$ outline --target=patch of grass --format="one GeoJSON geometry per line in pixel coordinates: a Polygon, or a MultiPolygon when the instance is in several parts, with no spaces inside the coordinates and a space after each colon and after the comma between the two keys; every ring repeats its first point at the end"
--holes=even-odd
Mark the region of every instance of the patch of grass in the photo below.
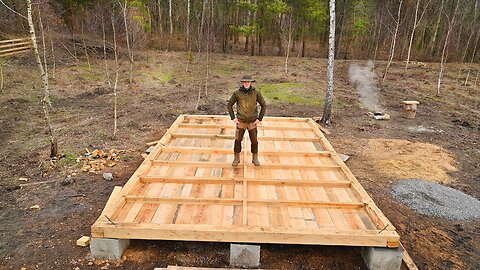
{"type": "Polygon", "coordinates": [[[78,156],[70,152],[66,152],[65,155],[65,157],[58,160],[58,164],[62,166],[80,166],[80,163],[76,162],[78,156]]]}
{"type": "Polygon", "coordinates": [[[40,97],[36,95],[29,95],[25,97],[25,100],[29,103],[39,103],[40,101],[40,97]]]}
{"type": "Polygon", "coordinates": [[[171,73],[167,72],[163,72],[156,70],[149,70],[145,72],[144,71],[144,76],[142,76],[145,81],[152,81],[150,80],[158,81],[161,83],[167,83],[171,81],[173,77],[171,73]]]}
{"type": "Polygon", "coordinates": [[[300,83],[274,83],[272,84],[259,84],[258,89],[262,92],[263,96],[269,100],[282,103],[293,103],[305,105],[323,105],[323,98],[315,98],[305,95],[305,85],[300,83]]]}
{"type": "Polygon", "coordinates": [[[227,62],[223,63],[215,63],[212,67],[212,72],[211,70],[212,75],[216,75],[229,76],[233,74],[237,74],[240,77],[245,72],[251,71],[252,67],[251,63],[245,62],[227,62]]]}
{"type": "Polygon", "coordinates": [[[90,71],[82,75],[82,78],[89,81],[101,81],[103,79],[103,75],[104,74],[93,71],[90,71]]]}

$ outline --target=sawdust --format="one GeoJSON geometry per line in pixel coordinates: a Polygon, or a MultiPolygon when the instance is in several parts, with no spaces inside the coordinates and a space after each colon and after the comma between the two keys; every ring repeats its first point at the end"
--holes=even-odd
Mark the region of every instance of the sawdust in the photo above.
{"type": "Polygon", "coordinates": [[[366,140],[361,140],[362,150],[361,155],[364,155],[366,159],[370,160],[375,170],[397,179],[416,178],[424,179],[428,181],[442,183],[450,183],[454,180],[447,173],[457,171],[455,160],[453,156],[450,152],[439,146],[427,143],[415,142],[411,142],[407,140],[389,139],[370,139],[366,140]]]}

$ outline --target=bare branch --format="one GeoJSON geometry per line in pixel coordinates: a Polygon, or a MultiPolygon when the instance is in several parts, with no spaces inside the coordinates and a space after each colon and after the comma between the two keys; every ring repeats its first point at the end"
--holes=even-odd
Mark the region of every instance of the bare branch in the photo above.
{"type": "Polygon", "coordinates": [[[0,4],[1,2],[7,9],[20,16],[23,18],[28,20],[29,19],[25,16],[14,10],[8,6],[2,1],[4,0],[0,0],[0,4]]]}

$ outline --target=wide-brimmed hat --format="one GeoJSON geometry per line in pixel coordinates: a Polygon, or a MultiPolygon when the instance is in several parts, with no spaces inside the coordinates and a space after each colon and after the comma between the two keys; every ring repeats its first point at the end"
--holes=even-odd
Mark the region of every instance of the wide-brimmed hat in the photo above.
{"type": "Polygon", "coordinates": [[[253,80],[251,76],[252,75],[244,75],[240,81],[243,82],[255,82],[254,78],[253,80]]]}

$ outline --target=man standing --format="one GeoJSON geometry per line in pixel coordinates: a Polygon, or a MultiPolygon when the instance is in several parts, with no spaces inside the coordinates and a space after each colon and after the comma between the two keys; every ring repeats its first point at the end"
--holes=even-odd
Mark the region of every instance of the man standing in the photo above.
{"type": "Polygon", "coordinates": [[[264,116],[266,109],[266,103],[261,93],[252,86],[252,82],[255,82],[250,75],[245,75],[241,80],[242,86],[234,92],[228,101],[227,107],[232,121],[236,124],[236,128],[234,148],[234,159],[231,166],[236,166],[240,163],[241,143],[246,129],[248,129],[250,141],[251,141],[252,163],[256,166],[260,165],[258,158],[258,150],[257,127],[261,122],[264,116]],[[233,109],[233,105],[237,102],[237,113],[235,117],[233,109]],[[257,102],[260,104],[261,108],[260,113],[258,113],[257,102]]]}

